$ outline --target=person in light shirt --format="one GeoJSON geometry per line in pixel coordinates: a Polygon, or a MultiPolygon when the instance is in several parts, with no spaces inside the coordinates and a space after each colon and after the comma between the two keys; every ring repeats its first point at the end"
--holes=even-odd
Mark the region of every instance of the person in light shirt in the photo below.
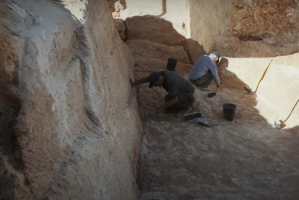
{"type": "Polygon", "coordinates": [[[217,52],[213,52],[209,55],[204,55],[200,56],[193,66],[190,72],[189,73],[189,78],[190,82],[197,86],[200,89],[206,89],[214,78],[217,88],[221,86],[221,81],[219,77],[216,64],[219,64],[221,57],[219,53],[217,52]]]}

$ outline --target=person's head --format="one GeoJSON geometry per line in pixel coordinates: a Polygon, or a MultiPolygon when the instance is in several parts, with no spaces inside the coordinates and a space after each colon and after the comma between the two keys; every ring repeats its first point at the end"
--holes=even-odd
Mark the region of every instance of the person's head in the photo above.
{"type": "Polygon", "coordinates": [[[163,86],[164,80],[164,74],[161,72],[154,72],[150,74],[149,79],[149,88],[152,88],[153,86],[158,87],[156,86],[160,87],[163,86]]]}
{"type": "Polygon", "coordinates": [[[210,54],[213,60],[216,64],[219,64],[221,60],[221,57],[219,53],[217,52],[213,52],[210,54]]]}

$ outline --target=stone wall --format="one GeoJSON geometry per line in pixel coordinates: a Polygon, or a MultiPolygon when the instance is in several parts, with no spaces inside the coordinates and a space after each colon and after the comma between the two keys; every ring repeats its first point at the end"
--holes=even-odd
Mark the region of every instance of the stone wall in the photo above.
{"type": "Polygon", "coordinates": [[[230,0],[220,4],[217,0],[207,1],[194,1],[190,0],[191,32],[191,38],[199,42],[207,52],[217,50],[228,56],[237,57],[266,57],[284,55],[288,55],[299,51],[299,37],[297,33],[299,28],[298,16],[299,10],[299,2],[296,0],[289,0],[285,1],[273,0],[269,1],[265,0],[253,0],[249,1],[243,0],[230,0]]]}
{"type": "Polygon", "coordinates": [[[8,199],[124,199],[136,199],[136,189],[135,178],[141,126],[135,94],[129,83],[128,78],[133,76],[133,61],[127,47],[121,40],[116,29],[106,0],[93,0],[74,3],[65,3],[57,1],[38,1],[28,0],[25,5],[22,0],[0,2],[1,27],[0,31],[0,54],[1,58],[0,69],[0,104],[0,128],[1,135],[0,172],[1,179],[0,184],[1,198],[8,199]]]}

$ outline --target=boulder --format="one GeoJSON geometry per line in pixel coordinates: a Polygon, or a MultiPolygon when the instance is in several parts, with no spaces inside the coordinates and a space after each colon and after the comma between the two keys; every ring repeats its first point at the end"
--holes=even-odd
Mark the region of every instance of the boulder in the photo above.
{"type": "Polygon", "coordinates": [[[144,15],[146,16],[138,16],[127,18],[125,21],[127,28],[127,35],[128,39],[141,39],[163,44],[167,45],[178,46],[183,46],[185,42],[185,37],[179,34],[173,27],[171,22],[167,21],[164,19],[154,16],[144,15]]]}
{"type": "Polygon", "coordinates": [[[190,38],[188,39],[187,39],[184,47],[186,52],[187,52],[187,53],[192,64],[194,64],[199,57],[203,54],[204,54],[208,53],[206,52],[205,51],[202,45],[201,45],[196,41],[190,38]]]}
{"type": "MultiPolygon", "coordinates": [[[[158,71],[167,70],[166,68],[167,64],[167,60],[162,60],[151,58],[150,58],[143,56],[135,55],[133,56],[135,63],[135,71],[138,72],[145,72],[149,74],[150,73],[154,71],[158,71]]],[[[178,62],[175,69],[175,72],[183,76],[184,75],[189,72],[192,67],[192,65],[187,63],[179,62],[178,62]]],[[[137,74],[136,74],[137,78],[142,78],[137,74]]]]}
{"type": "Polygon", "coordinates": [[[186,52],[182,46],[169,46],[149,41],[145,40],[127,40],[126,44],[127,44],[130,49],[132,55],[138,55],[145,56],[145,57],[167,61],[168,58],[173,58],[180,62],[186,63],[190,63],[188,56],[186,52]]]}

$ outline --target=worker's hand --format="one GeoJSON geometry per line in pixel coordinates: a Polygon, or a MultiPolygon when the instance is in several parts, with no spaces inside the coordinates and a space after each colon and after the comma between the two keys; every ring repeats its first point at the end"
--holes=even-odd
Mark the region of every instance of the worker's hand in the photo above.
{"type": "Polygon", "coordinates": [[[217,86],[215,87],[219,88],[222,84],[222,82],[221,82],[215,85],[217,86]]]}

